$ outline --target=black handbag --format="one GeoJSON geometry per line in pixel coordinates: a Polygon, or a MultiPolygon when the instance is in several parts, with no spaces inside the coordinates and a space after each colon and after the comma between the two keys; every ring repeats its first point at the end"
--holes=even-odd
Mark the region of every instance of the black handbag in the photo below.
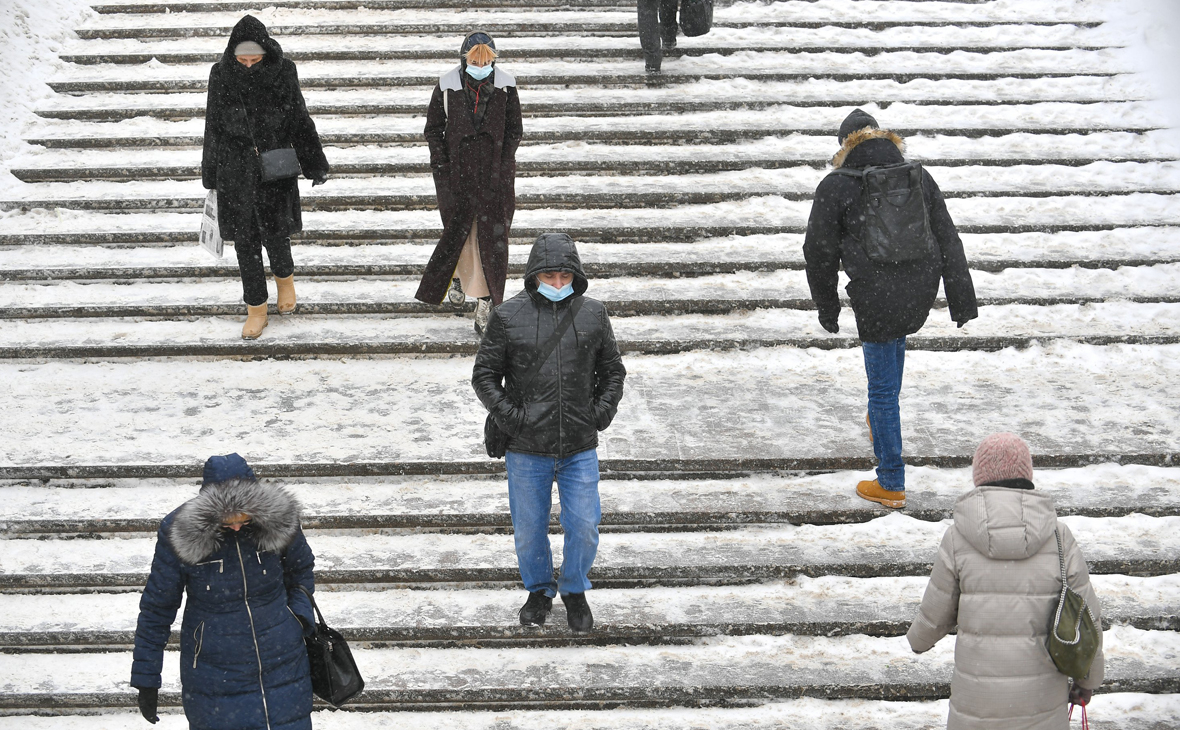
{"type": "Polygon", "coordinates": [[[693,37],[707,34],[712,29],[714,4],[712,0],[682,0],[680,10],[680,27],[686,36],[693,37]]]}
{"type": "Polygon", "coordinates": [[[313,596],[300,584],[299,589],[307,596],[317,617],[316,634],[305,638],[309,661],[313,693],[337,709],[364,689],[364,682],[346,641],[340,633],[327,626],[313,596]]]}
{"type": "MultiPolygon", "coordinates": [[[[582,297],[578,296],[571,305],[569,312],[543,345],[535,360],[521,380],[518,389],[522,396],[557,346],[566,331],[572,324],[583,303],[582,297]]],[[[498,459],[505,456],[510,436],[497,425],[490,412],[485,419],[484,430],[485,451],[489,457],[498,459]]]]}
{"type": "MultiPolygon", "coordinates": [[[[298,177],[302,172],[296,151],[293,147],[280,148],[260,153],[249,120],[249,114],[246,110],[247,120],[247,130],[249,131],[254,151],[260,162],[261,176],[262,183],[273,182],[298,177]]],[[[239,99],[242,100],[244,111],[246,108],[244,101],[239,93],[239,99]]]]}

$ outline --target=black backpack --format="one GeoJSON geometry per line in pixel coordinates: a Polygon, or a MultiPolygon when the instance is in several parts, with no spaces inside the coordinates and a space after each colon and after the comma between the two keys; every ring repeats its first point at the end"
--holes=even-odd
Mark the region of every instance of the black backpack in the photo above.
{"type": "Polygon", "coordinates": [[[902,263],[925,258],[938,247],[929,224],[929,215],[922,188],[923,170],[919,162],[907,162],[901,164],[879,167],[868,167],[863,170],[837,169],[832,173],[861,179],[861,207],[864,217],[864,224],[859,240],[869,259],[879,263],[902,263]]]}

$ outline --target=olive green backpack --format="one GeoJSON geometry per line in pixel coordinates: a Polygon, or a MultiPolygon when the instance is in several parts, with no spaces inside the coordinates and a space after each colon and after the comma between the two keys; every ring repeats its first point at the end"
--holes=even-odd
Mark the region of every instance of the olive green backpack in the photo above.
{"type": "Polygon", "coordinates": [[[1047,647],[1054,664],[1060,672],[1076,680],[1083,679],[1088,675],[1101,641],[1101,631],[1083,597],[1068,587],[1065,560],[1059,530],[1055,529],[1061,572],[1062,589],[1047,640],[1047,647]]]}

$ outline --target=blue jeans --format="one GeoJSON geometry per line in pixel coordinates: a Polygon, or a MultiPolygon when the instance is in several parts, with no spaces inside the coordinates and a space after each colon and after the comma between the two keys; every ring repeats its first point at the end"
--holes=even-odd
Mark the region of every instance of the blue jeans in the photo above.
{"type": "Polygon", "coordinates": [[[564,594],[584,592],[592,586],[587,577],[595,559],[599,539],[598,526],[601,519],[601,508],[598,489],[599,475],[597,452],[592,449],[561,459],[508,451],[505,457],[508,477],[509,498],[519,570],[526,589],[530,592],[543,590],[551,598],[558,592],[564,594]],[[561,524],[564,532],[563,560],[558,581],[554,582],[553,562],[548,533],[552,500],[552,486],[555,479],[558,485],[561,524]]]}
{"type": "Polygon", "coordinates": [[[862,342],[862,346],[868,383],[868,407],[874,452],[878,462],[876,470],[878,481],[882,488],[895,491],[904,491],[905,480],[900,419],[899,398],[903,377],[906,337],[883,342],[862,342]]]}

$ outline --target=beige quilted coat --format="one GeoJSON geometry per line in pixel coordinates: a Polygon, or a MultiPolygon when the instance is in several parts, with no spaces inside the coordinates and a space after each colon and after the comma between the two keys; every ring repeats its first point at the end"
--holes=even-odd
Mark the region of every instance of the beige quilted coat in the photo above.
{"type": "MultiPolygon", "coordinates": [[[[1097,621],[1101,621],[1098,602],[1089,580],[1087,565],[1068,527],[1058,524],[1051,497],[1035,491],[983,486],[964,495],[956,502],[953,526],[946,531],[921,606],[906,636],[915,653],[925,652],[957,626],[954,675],[952,680],[948,730],[1067,730],[1068,679],[1057,671],[1045,647],[1061,586],[1054,527],[1060,528],[1070,586],[1085,598],[1097,621]]],[[[1104,659],[1101,647],[1088,677],[1079,681],[1084,688],[1097,688],[1103,680],[1104,659]]]]}

